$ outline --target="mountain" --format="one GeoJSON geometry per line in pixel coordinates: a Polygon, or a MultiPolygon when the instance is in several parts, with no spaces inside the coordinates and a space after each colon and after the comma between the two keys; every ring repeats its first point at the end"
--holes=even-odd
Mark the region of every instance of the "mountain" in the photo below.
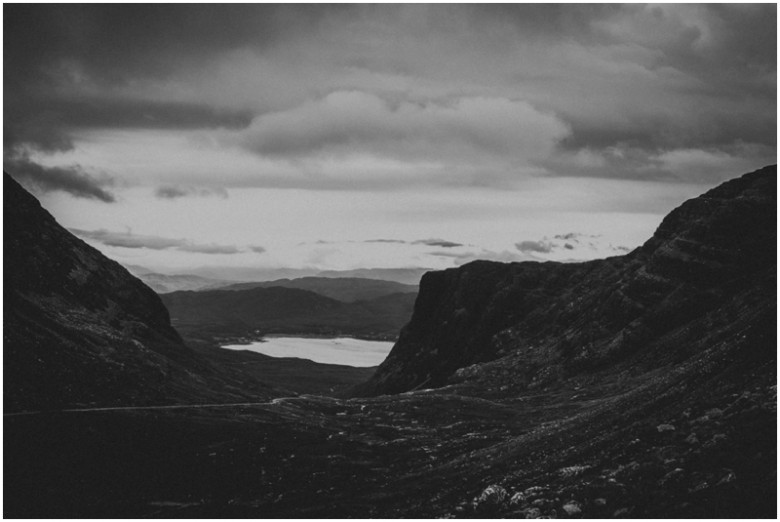
{"type": "Polygon", "coordinates": [[[194,275],[184,274],[163,274],[150,272],[144,273],[134,273],[134,275],[159,294],[185,290],[193,290],[193,291],[223,287],[225,285],[229,284],[227,281],[202,277],[194,275]]]}
{"type": "Polygon", "coordinates": [[[219,290],[244,290],[254,288],[281,287],[307,290],[343,302],[351,302],[369,300],[396,293],[416,293],[419,288],[415,285],[409,285],[395,282],[374,279],[356,278],[303,277],[295,279],[281,279],[273,281],[239,283],[223,286],[219,290]]]}
{"type": "Polygon", "coordinates": [[[156,294],[122,267],[65,230],[40,206],[39,202],[4,172],[4,331],[4,412],[81,405],[155,404],[188,400],[243,398],[268,395],[269,390],[255,382],[232,378],[190,350],[170,323],[168,311],[156,294]]]}
{"type": "Polygon", "coordinates": [[[269,333],[301,334],[330,336],[347,335],[378,339],[392,339],[410,317],[416,293],[399,293],[387,295],[371,300],[346,303],[306,290],[276,286],[251,288],[243,290],[215,290],[195,292],[175,292],[161,295],[162,300],[170,311],[173,323],[186,337],[205,339],[255,337],[269,333]]]}
{"type": "MultiPolygon", "coordinates": [[[[398,342],[372,379],[355,391],[361,396],[403,392],[420,386],[437,387],[462,379],[488,379],[491,374],[504,372],[513,386],[537,386],[594,370],[630,357],[638,367],[649,368],[682,361],[723,342],[755,343],[768,333],[760,329],[774,321],[776,266],[776,167],[767,167],[726,183],[681,205],[665,218],[651,239],[628,255],[576,264],[522,262],[506,264],[481,261],[423,276],[413,316],[401,332],[398,342]]],[[[774,346],[756,346],[754,350],[771,350],[774,355],[774,346]]]]}
{"type": "MultiPolygon", "coordinates": [[[[481,262],[424,276],[412,317],[388,359],[358,392],[372,397],[336,398],[332,390],[352,383],[355,374],[341,367],[336,377],[326,368],[260,357],[245,351],[215,350],[210,342],[194,343],[226,372],[248,368],[280,385],[303,380],[310,395],[181,407],[58,410],[4,414],[3,515],[9,518],[697,518],[774,518],[777,514],[777,386],[776,167],[770,167],[727,183],[673,210],[646,244],[625,256],[578,264],[481,262]]],[[[104,320],[95,312],[84,322],[50,320],[56,331],[71,334],[75,346],[64,345],[44,330],[41,307],[66,300],[79,286],[62,279],[63,288],[43,286],[55,298],[25,297],[35,320],[28,329],[17,316],[3,336],[57,343],[76,355],[60,365],[63,372],[77,371],[84,362],[78,347],[86,341],[100,343],[104,320]]],[[[267,318],[297,311],[338,316],[342,307],[387,308],[392,296],[347,304],[295,288],[264,288],[224,293],[222,305],[267,303],[245,316],[267,318]]],[[[52,254],[36,249],[45,280],[62,257],[65,280],[73,262],[59,237],[52,254]]],[[[128,280],[143,308],[157,310],[146,322],[164,334],[169,328],[151,291],[128,280]]],[[[5,353],[5,378],[15,378],[18,353],[10,361],[5,353]]],[[[213,302],[198,313],[223,320],[213,302]]],[[[202,378],[202,383],[219,391],[224,380],[202,378]]],[[[26,240],[48,239],[50,230],[38,230],[26,240]]],[[[6,282],[26,265],[18,263],[6,272],[6,282]]],[[[101,376],[84,374],[85,388],[101,376]]],[[[31,341],[22,348],[42,351],[31,341]]],[[[35,283],[37,270],[24,274],[35,283]]]]}
{"type": "Polygon", "coordinates": [[[388,281],[394,281],[402,284],[411,285],[418,285],[420,281],[421,276],[430,269],[413,267],[414,268],[364,268],[348,270],[333,270],[321,271],[316,274],[317,277],[338,278],[355,278],[376,279],[388,281]]]}

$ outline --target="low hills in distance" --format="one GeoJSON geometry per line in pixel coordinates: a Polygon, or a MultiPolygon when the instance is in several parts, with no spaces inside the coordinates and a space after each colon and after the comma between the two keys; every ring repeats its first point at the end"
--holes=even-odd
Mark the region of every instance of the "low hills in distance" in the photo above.
{"type": "Polygon", "coordinates": [[[328,337],[343,335],[375,340],[395,340],[399,331],[411,315],[419,286],[391,281],[358,277],[330,277],[312,276],[264,281],[231,283],[189,274],[166,275],[152,272],[142,267],[130,265],[129,269],[161,296],[163,302],[170,311],[174,327],[191,341],[219,344],[260,338],[267,334],[310,335],[328,337]]]}
{"type": "Polygon", "coordinates": [[[162,301],[170,311],[173,325],[187,338],[225,342],[257,339],[266,334],[312,335],[325,337],[348,336],[377,340],[394,340],[399,330],[409,320],[417,293],[393,293],[362,301],[344,302],[307,290],[279,286],[259,287],[247,289],[176,292],[161,295],[162,301]]]}
{"type": "Polygon", "coordinates": [[[255,288],[281,287],[307,290],[346,303],[369,300],[388,295],[401,293],[408,294],[417,294],[418,286],[383,280],[352,277],[342,277],[334,278],[312,276],[294,279],[283,279],[271,281],[238,283],[220,287],[221,290],[243,290],[255,288]]]}
{"type": "Polygon", "coordinates": [[[285,286],[312,290],[337,299],[349,301],[369,298],[396,292],[404,292],[415,291],[422,275],[430,269],[423,268],[401,268],[397,269],[377,268],[369,268],[339,271],[319,271],[307,269],[254,269],[250,268],[242,269],[226,267],[203,267],[190,269],[185,273],[168,274],[159,272],[139,265],[125,264],[125,268],[158,293],[168,293],[176,291],[190,290],[194,291],[236,287],[239,289],[256,286],[285,286]],[[342,283],[329,283],[328,280],[336,280],[342,283]]]}
{"type": "Polygon", "coordinates": [[[232,283],[228,281],[210,278],[189,274],[167,274],[157,273],[140,266],[134,265],[124,265],[130,273],[137,277],[158,294],[189,290],[193,291],[216,288],[231,284],[232,283]]]}

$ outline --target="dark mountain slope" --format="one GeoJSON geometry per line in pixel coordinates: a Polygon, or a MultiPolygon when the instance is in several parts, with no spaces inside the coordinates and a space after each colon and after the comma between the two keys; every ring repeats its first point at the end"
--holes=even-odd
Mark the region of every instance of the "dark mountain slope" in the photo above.
{"type": "Polygon", "coordinates": [[[221,287],[220,290],[244,290],[253,288],[282,287],[306,290],[334,299],[344,302],[351,302],[368,300],[396,293],[416,293],[419,288],[415,285],[409,285],[390,281],[352,277],[333,278],[321,277],[303,277],[294,279],[282,279],[271,281],[238,283],[221,287]]]}
{"type": "MultiPolygon", "coordinates": [[[[776,167],[771,166],[735,179],[683,204],[667,216],[649,241],[629,255],[579,264],[474,262],[455,269],[425,274],[413,316],[392,351],[372,379],[355,390],[360,396],[402,392],[421,386],[440,386],[449,383],[458,369],[504,357],[512,361],[517,383],[534,386],[586,370],[595,370],[630,356],[636,356],[653,365],[682,360],[694,353],[694,346],[683,342],[658,350],[659,340],[688,325],[685,338],[698,340],[710,334],[714,343],[719,333],[709,322],[719,320],[709,314],[735,301],[755,301],[751,309],[765,309],[769,314],[775,305],[771,295],[765,295],[767,285],[773,289],[776,276],[776,167]]],[[[469,373],[463,369],[456,378],[469,373]]]]}
{"type": "Polygon", "coordinates": [[[168,312],[156,294],[123,268],[65,230],[40,206],[39,202],[8,175],[4,175],[4,410],[51,408],[80,404],[147,404],[182,400],[248,397],[252,389],[266,395],[268,390],[253,382],[244,383],[228,378],[186,347],[170,324],[168,312]]]}
{"type": "Polygon", "coordinates": [[[309,291],[295,288],[275,287],[259,287],[243,290],[217,290],[194,292],[177,292],[163,294],[161,298],[170,311],[174,325],[187,337],[202,339],[253,337],[263,334],[272,333],[323,335],[351,335],[371,338],[392,339],[411,315],[415,294],[392,294],[371,300],[346,303],[309,291]]]}

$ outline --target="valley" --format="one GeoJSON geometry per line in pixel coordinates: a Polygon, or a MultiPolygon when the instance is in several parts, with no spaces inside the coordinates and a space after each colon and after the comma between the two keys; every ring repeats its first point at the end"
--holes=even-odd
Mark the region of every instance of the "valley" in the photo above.
{"type": "Polygon", "coordinates": [[[772,518],[776,513],[776,167],[768,167],[723,184],[674,210],[642,247],[624,256],[576,264],[475,262],[423,276],[418,292],[346,302],[298,288],[268,287],[155,294],[115,264],[67,233],[6,175],[5,225],[16,228],[4,269],[24,277],[6,290],[4,374],[4,517],[361,518],[772,518]],[[219,340],[277,333],[399,339],[379,368],[332,366],[217,348],[219,340]],[[85,289],[92,277],[106,284],[85,289]]]}

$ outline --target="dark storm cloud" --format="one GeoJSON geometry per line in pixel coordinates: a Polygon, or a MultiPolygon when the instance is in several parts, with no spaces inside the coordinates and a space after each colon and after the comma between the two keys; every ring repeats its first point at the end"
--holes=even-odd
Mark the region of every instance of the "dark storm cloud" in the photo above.
{"type": "MultiPolygon", "coordinates": [[[[498,186],[519,176],[539,174],[688,181],[721,177],[711,169],[714,162],[743,169],[776,157],[776,4],[619,4],[597,5],[539,4],[460,5],[192,5],[8,4],[4,6],[4,140],[6,156],[24,151],[61,151],[70,149],[79,129],[231,129],[214,142],[221,147],[238,146],[261,157],[283,162],[311,162],[300,169],[316,173],[320,161],[360,156],[404,163],[410,172],[421,173],[413,161],[442,164],[438,172],[415,174],[440,183],[459,171],[481,173],[473,183],[498,186]]],[[[341,189],[362,182],[306,175],[303,182],[341,189]]],[[[409,183],[393,171],[366,186],[376,188],[409,183]]],[[[246,184],[275,183],[254,172],[246,184]]]]}
{"type": "MultiPolygon", "coordinates": [[[[194,243],[187,240],[148,235],[140,235],[127,232],[115,232],[102,229],[98,230],[87,230],[71,228],[71,232],[80,237],[92,240],[107,246],[135,249],[144,248],[154,250],[166,250],[170,249],[184,252],[210,254],[236,254],[245,251],[233,245],[203,244],[194,243]]],[[[249,250],[256,252],[259,247],[253,245],[249,250]]]]}
{"type": "Polygon", "coordinates": [[[238,4],[227,6],[200,4],[83,4],[55,5],[9,4],[4,7],[4,39],[18,46],[6,46],[6,65],[26,79],[44,80],[57,72],[63,61],[75,60],[90,74],[109,84],[119,84],[145,76],[167,77],[175,67],[185,65],[182,60],[202,60],[222,51],[249,46],[261,48],[270,46],[293,33],[307,30],[318,22],[325,13],[344,9],[339,7],[254,5],[238,4]]]}
{"type": "Polygon", "coordinates": [[[228,193],[223,187],[204,188],[200,188],[188,186],[174,185],[165,185],[158,187],[155,191],[155,196],[160,199],[176,199],[186,197],[216,197],[224,199],[228,198],[228,193]]]}
{"type": "Polygon", "coordinates": [[[116,4],[58,5],[4,4],[4,143],[6,147],[26,143],[42,150],[67,150],[71,145],[68,132],[72,126],[153,127],[241,126],[248,123],[247,113],[240,111],[227,111],[196,103],[162,103],[151,100],[128,100],[111,94],[112,90],[124,88],[139,80],[169,78],[180,68],[210,59],[225,51],[250,46],[262,48],[317,23],[326,10],[319,7],[235,5],[229,7],[210,5],[116,4]],[[78,92],[86,80],[108,95],[87,95],[83,100],[62,92],[68,89],[78,92]]]}
{"type": "Polygon", "coordinates": [[[24,145],[47,152],[68,150],[72,148],[71,132],[78,128],[97,128],[194,129],[207,127],[214,128],[239,128],[247,126],[251,120],[251,113],[241,110],[230,110],[206,106],[201,104],[108,98],[75,100],[50,97],[43,98],[25,93],[21,94],[6,91],[4,107],[4,145],[12,151],[19,145],[24,145]]]}
{"type": "Polygon", "coordinates": [[[61,167],[46,167],[38,164],[24,157],[5,157],[4,162],[4,170],[25,185],[41,192],[62,191],[79,198],[94,199],[108,203],[115,202],[115,196],[104,187],[113,185],[113,180],[108,177],[96,178],[83,171],[79,166],[61,167]]]}
{"type": "Polygon", "coordinates": [[[619,144],[626,144],[648,150],[660,148],[708,148],[728,146],[738,141],[774,146],[776,142],[776,90],[777,36],[775,4],[735,4],[671,6],[651,6],[632,4],[610,9],[607,15],[590,21],[592,38],[601,46],[632,48],[643,51],[645,58],[634,61],[650,81],[663,84],[668,95],[677,99],[656,99],[638,91],[633,97],[637,107],[625,107],[634,114],[618,124],[613,120],[600,124],[598,119],[579,117],[573,110],[567,120],[572,125],[572,134],[565,143],[569,147],[601,147],[619,144]],[[643,111],[639,108],[643,102],[661,110],[643,111]]]}

